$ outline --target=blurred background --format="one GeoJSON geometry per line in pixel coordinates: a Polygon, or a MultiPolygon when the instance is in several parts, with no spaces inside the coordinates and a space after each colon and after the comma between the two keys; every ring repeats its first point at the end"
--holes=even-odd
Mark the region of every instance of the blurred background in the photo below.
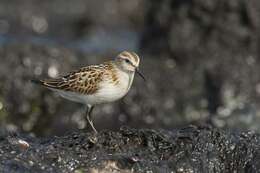
{"type": "Polygon", "coordinates": [[[97,64],[111,59],[123,50],[129,50],[137,52],[141,58],[141,69],[148,80],[145,84],[137,75],[133,85],[128,95],[121,100],[113,103],[98,106],[94,111],[94,122],[98,130],[108,129],[118,130],[120,126],[125,125],[135,128],[171,129],[185,126],[189,124],[210,124],[219,128],[234,130],[260,130],[260,1],[256,0],[154,0],[75,0],[71,1],[51,0],[16,0],[12,1],[0,0],[0,117],[1,131],[30,132],[38,136],[60,135],[84,126],[84,110],[81,105],[65,100],[49,90],[31,83],[30,78],[54,78],[65,74],[70,71],[89,64],[97,64]]]}

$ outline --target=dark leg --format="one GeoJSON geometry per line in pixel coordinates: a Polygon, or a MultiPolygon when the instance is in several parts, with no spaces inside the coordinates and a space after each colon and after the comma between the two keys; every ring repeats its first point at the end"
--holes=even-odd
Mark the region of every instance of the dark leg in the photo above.
{"type": "Polygon", "coordinates": [[[94,126],[92,119],[91,114],[94,108],[94,106],[88,105],[88,109],[86,113],[86,117],[88,122],[93,130],[96,134],[98,133],[94,126]]]}

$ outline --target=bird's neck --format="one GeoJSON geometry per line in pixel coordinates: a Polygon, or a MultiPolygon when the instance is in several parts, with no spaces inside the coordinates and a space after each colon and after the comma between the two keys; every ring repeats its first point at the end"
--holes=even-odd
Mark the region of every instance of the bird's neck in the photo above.
{"type": "Polygon", "coordinates": [[[116,68],[119,80],[124,83],[127,83],[127,91],[129,90],[132,84],[134,78],[135,72],[133,71],[129,71],[122,68],[121,67],[120,65],[117,65],[117,63],[114,63],[115,66],[114,67],[116,68]]]}

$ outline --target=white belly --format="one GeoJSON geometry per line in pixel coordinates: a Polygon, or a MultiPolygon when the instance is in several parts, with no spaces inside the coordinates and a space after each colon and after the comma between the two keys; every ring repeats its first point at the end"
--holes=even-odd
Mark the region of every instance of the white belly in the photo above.
{"type": "Polygon", "coordinates": [[[100,87],[99,89],[96,93],[89,95],[83,95],[73,92],[64,91],[56,90],[61,96],[69,100],[80,103],[93,105],[115,101],[125,96],[128,92],[131,86],[134,77],[134,73],[130,75],[128,74],[124,74],[120,75],[119,82],[117,85],[113,84],[108,81],[104,81],[100,83],[100,87]]]}

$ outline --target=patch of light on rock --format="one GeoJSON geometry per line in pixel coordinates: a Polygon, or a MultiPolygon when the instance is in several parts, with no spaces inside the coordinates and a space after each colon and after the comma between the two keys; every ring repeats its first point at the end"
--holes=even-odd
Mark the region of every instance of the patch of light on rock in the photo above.
{"type": "Polygon", "coordinates": [[[42,73],[42,67],[41,66],[37,66],[34,71],[34,74],[37,75],[41,75],[42,73]]]}
{"type": "Polygon", "coordinates": [[[46,31],[48,28],[48,24],[47,20],[43,17],[33,16],[32,21],[32,27],[34,31],[38,33],[42,33],[46,32],[46,31]]]}
{"type": "Polygon", "coordinates": [[[58,70],[56,66],[53,65],[49,67],[48,71],[48,75],[53,78],[59,77],[58,76],[58,70]]]}
{"type": "Polygon", "coordinates": [[[259,93],[260,95],[260,83],[258,83],[255,88],[255,89],[258,95],[259,93]]]}
{"type": "Polygon", "coordinates": [[[4,103],[0,102],[0,110],[4,109],[3,108],[3,104],[4,103]]]}

